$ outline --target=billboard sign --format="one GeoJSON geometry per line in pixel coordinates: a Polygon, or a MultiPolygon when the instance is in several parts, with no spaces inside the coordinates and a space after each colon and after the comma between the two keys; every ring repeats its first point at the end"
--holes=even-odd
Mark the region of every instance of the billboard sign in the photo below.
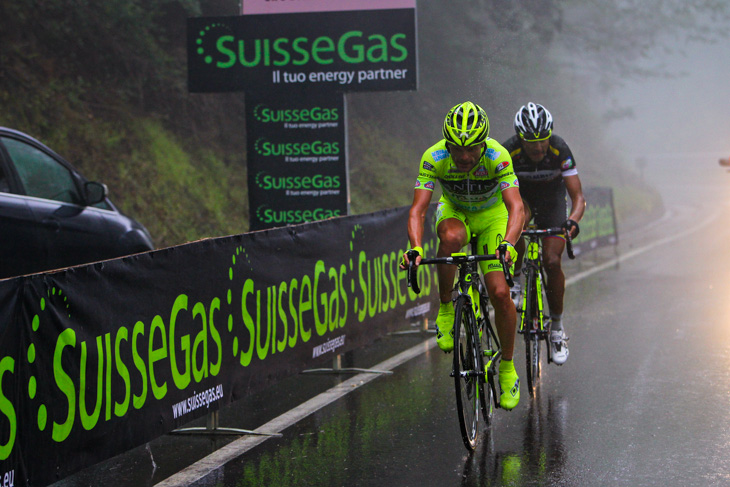
{"type": "Polygon", "coordinates": [[[252,231],[347,215],[348,209],[345,120],[343,95],[338,93],[308,97],[259,95],[252,92],[247,95],[246,116],[248,139],[247,153],[250,225],[252,231]]]}
{"type": "Polygon", "coordinates": [[[191,92],[269,91],[311,93],[315,91],[327,92],[415,90],[417,86],[417,67],[415,9],[391,9],[386,10],[370,10],[192,18],[188,19],[188,85],[191,92]]]}

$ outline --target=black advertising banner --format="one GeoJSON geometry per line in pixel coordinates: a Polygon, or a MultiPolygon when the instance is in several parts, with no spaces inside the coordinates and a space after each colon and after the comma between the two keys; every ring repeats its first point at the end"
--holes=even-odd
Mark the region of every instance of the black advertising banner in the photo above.
{"type": "MultiPolygon", "coordinates": [[[[407,325],[406,317],[438,296],[434,270],[419,273],[423,293],[417,297],[406,286],[404,273],[398,270],[398,260],[406,244],[407,207],[354,217],[345,217],[272,230],[207,240],[59,271],[0,281],[0,481],[1,485],[47,485],[81,469],[142,444],[290,375],[373,341],[385,333],[407,325]]],[[[436,238],[429,224],[425,252],[435,254],[436,238]]],[[[428,218],[433,222],[434,204],[428,218]]]]}
{"type": "Polygon", "coordinates": [[[587,203],[585,212],[580,224],[580,234],[574,241],[574,251],[575,255],[606,246],[618,244],[618,236],[612,190],[610,187],[593,187],[584,189],[584,194],[587,203]]]}
{"type": "Polygon", "coordinates": [[[192,18],[188,19],[187,32],[188,54],[188,84],[190,92],[261,91],[284,91],[291,92],[303,90],[325,92],[416,90],[417,86],[417,67],[415,9],[399,9],[301,13],[192,18]]]}
{"type": "Polygon", "coordinates": [[[281,95],[248,93],[246,103],[248,186],[251,230],[258,230],[348,215],[348,188],[344,102],[342,93],[302,97],[281,95]]]}

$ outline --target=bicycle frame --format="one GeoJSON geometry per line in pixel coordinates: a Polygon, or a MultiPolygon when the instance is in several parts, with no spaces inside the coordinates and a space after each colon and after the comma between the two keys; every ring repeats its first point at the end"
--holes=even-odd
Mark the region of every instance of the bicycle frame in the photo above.
{"type": "Polygon", "coordinates": [[[528,390],[531,396],[535,395],[541,370],[540,357],[540,341],[544,340],[548,351],[547,362],[552,362],[551,350],[549,340],[549,330],[545,326],[545,320],[543,294],[544,286],[547,281],[542,263],[542,238],[549,236],[564,236],[569,257],[574,258],[571,239],[569,235],[564,235],[564,230],[559,227],[544,229],[536,229],[532,227],[523,231],[522,235],[526,240],[526,251],[523,262],[525,277],[525,285],[523,291],[521,307],[519,311],[521,315],[518,332],[524,336],[525,344],[526,371],[528,390]]]}
{"type": "MultiPolygon", "coordinates": [[[[457,294],[453,300],[455,309],[454,326],[454,346],[453,367],[450,375],[455,381],[457,409],[463,442],[468,450],[475,450],[478,438],[478,428],[479,408],[482,411],[485,423],[490,426],[493,407],[500,407],[495,378],[498,374],[498,365],[501,358],[501,350],[498,339],[489,319],[488,298],[481,276],[478,262],[496,259],[496,255],[468,255],[464,253],[455,253],[448,257],[439,257],[431,259],[422,259],[420,264],[449,264],[458,266],[458,277],[454,289],[457,294]]],[[[409,255],[408,284],[416,294],[420,293],[417,278],[417,266],[412,265],[415,255],[409,255]]],[[[513,285],[508,265],[501,258],[502,268],[509,285],[513,285]]]]}

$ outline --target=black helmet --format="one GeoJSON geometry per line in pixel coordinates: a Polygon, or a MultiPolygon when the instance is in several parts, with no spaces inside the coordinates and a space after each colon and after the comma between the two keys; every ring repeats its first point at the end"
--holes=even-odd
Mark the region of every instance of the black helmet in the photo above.
{"type": "Polygon", "coordinates": [[[545,140],[551,136],[553,123],[551,113],[541,105],[530,102],[526,105],[521,107],[516,114],[514,122],[514,127],[517,134],[521,139],[528,141],[534,141],[545,140]]]}

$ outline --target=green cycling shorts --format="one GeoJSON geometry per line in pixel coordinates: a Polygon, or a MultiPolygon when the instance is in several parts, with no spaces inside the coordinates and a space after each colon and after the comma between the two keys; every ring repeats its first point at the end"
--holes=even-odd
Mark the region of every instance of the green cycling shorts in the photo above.
{"type": "MultiPolygon", "coordinates": [[[[468,235],[478,235],[477,246],[478,254],[494,254],[499,244],[504,240],[508,219],[508,212],[504,205],[496,205],[486,210],[475,212],[470,212],[460,209],[442,196],[438,203],[436,213],[436,229],[441,221],[450,218],[459,219],[466,227],[468,235]]],[[[496,271],[503,271],[499,260],[488,260],[480,262],[480,266],[484,274],[496,271]]]]}

